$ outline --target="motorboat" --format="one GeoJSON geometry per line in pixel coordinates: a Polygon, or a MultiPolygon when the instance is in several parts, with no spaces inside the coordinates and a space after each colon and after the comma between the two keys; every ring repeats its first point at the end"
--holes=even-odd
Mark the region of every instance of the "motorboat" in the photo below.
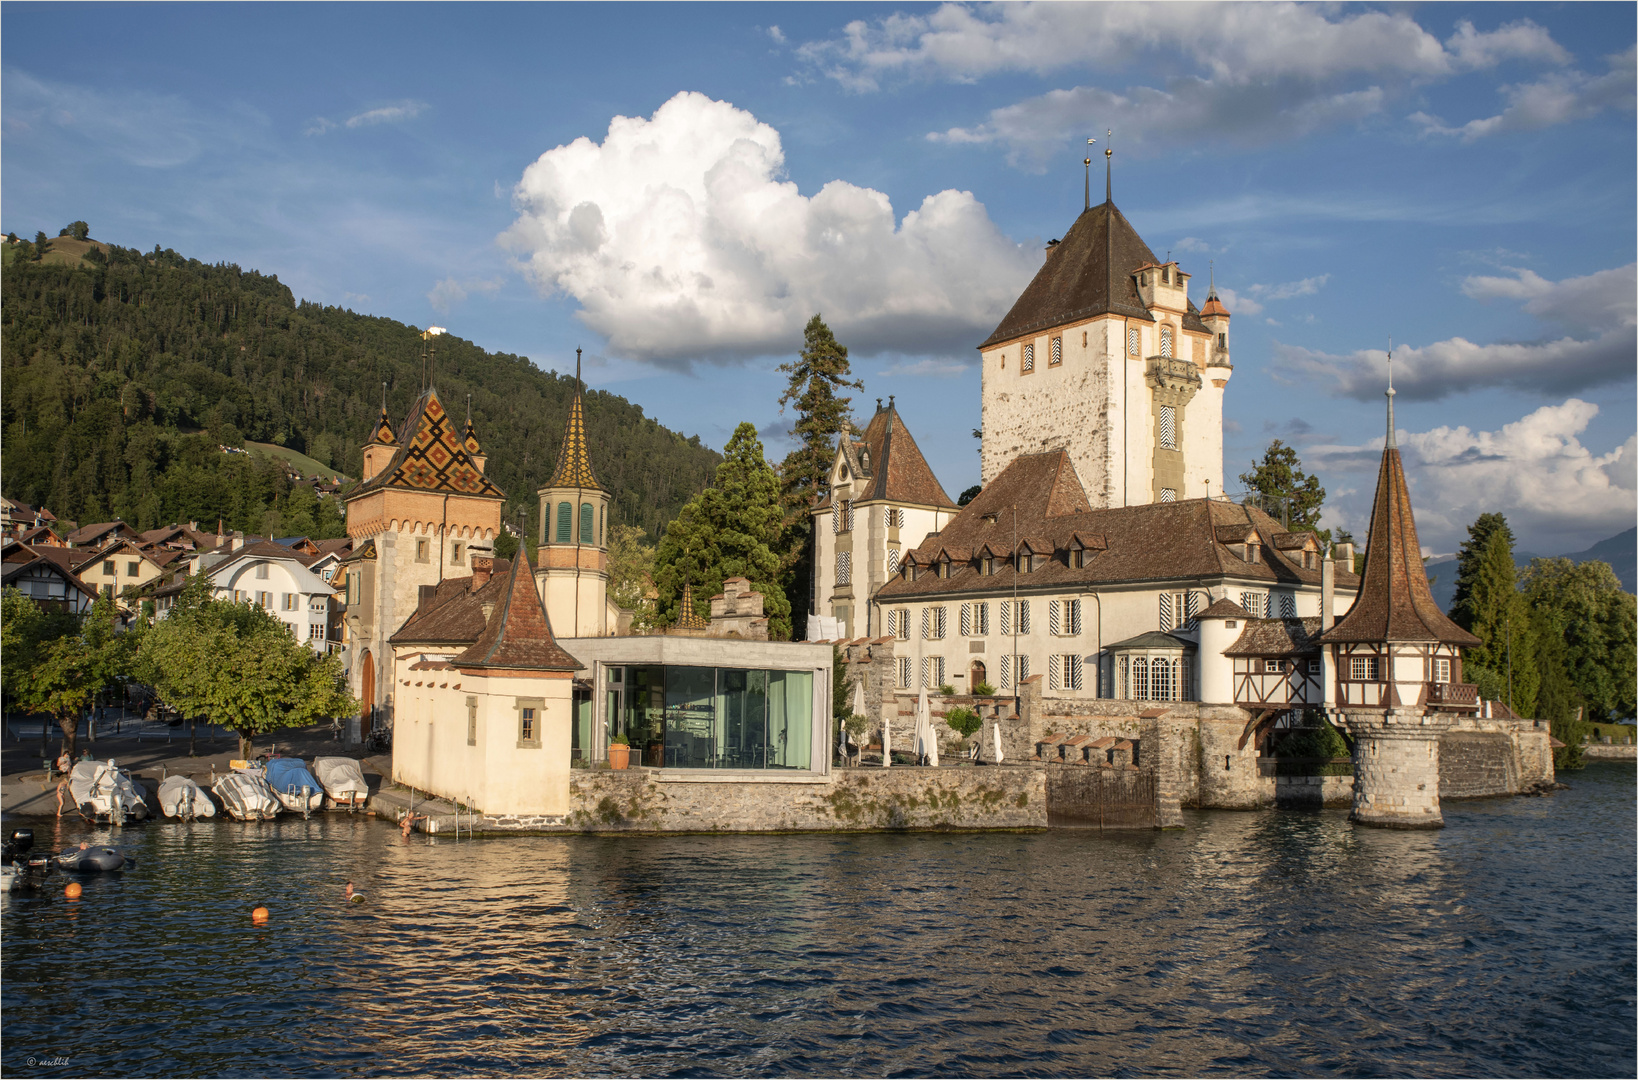
{"type": "Polygon", "coordinates": [[[324,792],[334,806],[351,810],[363,808],[369,796],[369,791],[362,772],[361,763],[353,758],[336,756],[315,758],[313,762],[312,771],[324,788],[324,792]]]}
{"type": "Polygon", "coordinates": [[[2,895],[37,887],[45,875],[51,871],[52,857],[43,853],[32,853],[34,842],[33,829],[19,828],[9,831],[0,847],[0,881],[3,885],[2,895]]]}
{"type": "Polygon", "coordinates": [[[185,820],[203,817],[213,817],[216,813],[216,805],[207,792],[192,779],[182,775],[170,775],[159,784],[158,799],[163,816],[185,820]]]}
{"type": "Polygon", "coordinates": [[[302,759],[293,757],[275,757],[267,760],[264,771],[264,778],[285,809],[307,815],[322,808],[325,793],[323,788],[302,759]]]}
{"type": "Polygon", "coordinates": [[[96,873],[117,871],[136,867],[136,860],[113,847],[83,843],[79,847],[69,849],[59,854],[52,860],[56,867],[67,873],[96,873]]]}
{"type": "Polygon", "coordinates": [[[75,763],[68,781],[70,794],[76,807],[88,821],[122,824],[128,821],[140,821],[152,816],[142,792],[127,770],[118,768],[115,761],[100,762],[88,759],[75,763]]]}
{"type": "Polygon", "coordinates": [[[273,820],[284,806],[260,772],[236,771],[224,776],[213,785],[212,792],[220,800],[228,815],[234,819],[244,821],[273,820]]]}

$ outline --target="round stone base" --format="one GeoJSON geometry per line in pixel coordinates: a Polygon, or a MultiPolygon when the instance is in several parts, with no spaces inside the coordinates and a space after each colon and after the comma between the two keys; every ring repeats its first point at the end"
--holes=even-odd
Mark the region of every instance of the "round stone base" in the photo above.
{"type": "Polygon", "coordinates": [[[1437,812],[1424,814],[1419,817],[1407,814],[1386,814],[1363,812],[1356,808],[1350,815],[1350,820],[1357,824],[1369,827],[1408,830],[1440,829],[1444,827],[1442,815],[1437,812]]]}

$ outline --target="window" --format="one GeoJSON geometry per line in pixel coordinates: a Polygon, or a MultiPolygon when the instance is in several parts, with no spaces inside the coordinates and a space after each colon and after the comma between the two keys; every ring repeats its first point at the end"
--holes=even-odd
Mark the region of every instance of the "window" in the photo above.
{"type": "Polygon", "coordinates": [[[1160,345],[1160,355],[1164,358],[1171,358],[1173,354],[1172,333],[1172,328],[1169,326],[1162,326],[1161,330],[1160,345]]]}
{"type": "Polygon", "coordinates": [[[114,593],[113,585],[105,584],[101,586],[101,592],[104,597],[112,597],[114,593]]]}
{"type": "Polygon", "coordinates": [[[1451,679],[1451,661],[1447,658],[1435,658],[1432,663],[1432,681],[1436,683],[1449,683],[1451,679]]]}
{"type": "Polygon", "coordinates": [[[942,606],[923,608],[922,613],[922,636],[924,640],[942,640],[946,635],[946,608],[942,606]]]}
{"type": "Polygon", "coordinates": [[[263,608],[267,610],[272,610],[272,592],[260,591],[256,595],[256,603],[263,608]]]}
{"type": "Polygon", "coordinates": [[[985,601],[961,604],[961,636],[986,636],[989,632],[989,605],[985,601]]]}
{"type": "Polygon", "coordinates": [[[900,556],[899,549],[895,548],[889,548],[887,554],[887,572],[890,576],[898,572],[900,564],[900,556]]]}
{"type": "Polygon", "coordinates": [[[309,626],[309,635],[311,640],[322,642],[325,638],[325,625],[322,623],[311,623],[309,626]]]}
{"type": "Polygon", "coordinates": [[[1161,281],[1165,284],[1170,284],[1171,280],[1170,270],[1169,267],[1162,267],[1161,274],[1161,281]]]}
{"type": "Polygon", "coordinates": [[[1083,690],[1083,658],[1075,654],[1052,655],[1049,659],[1049,685],[1052,689],[1071,690],[1083,690]]]}
{"type": "Polygon", "coordinates": [[[1147,657],[1138,657],[1133,659],[1131,669],[1131,699],[1136,700],[1150,700],[1149,681],[1149,667],[1147,657]]]}
{"type": "Polygon", "coordinates": [[[1021,365],[1021,369],[1022,373],[1029,373],[1033,371],[1034,363],[1034,343],[1023,345],[1023,357],[1021,365]]]}
{"type": "Polygon", "coordinates": [[[465,546],[463,541],[453,541],[451,548],[451,561],[452,565],[460,565],[463,561],[465,546]]]}
{"type": "Polygon", "coordinates": [[[1262,668],[1264,673],[1283,673],[1284,669],[1284,661],[1272,658],[1264,658],[1262,668]]]}
{"type": "Polygon", "coordinates": [[[1176,427],[1176,411],[1174,406],[1168,405],[1161,405],[1159,412],[1159,440],[1161,449],[1177,450],[1176,427]]]}
{"type": "Polygon", "coordinates": [[[1226,349],[1226,332],[1221,332],[1217,334],[1217,346],[1221,349],[1226,349]]]}
{"type": "Polygon", "coordinates": [[[837,519],[837,532],[851,531],[854,526],[854,500],[846,499],[841,501],[837,519]]]}
{"type": "Polygon", "coordinates": [[[1240,605],[1254,618],[1265,618],[1267,609],[1267,594],[1260,592],[1241,592],[1240,597],[1240,605]]]}
{"type": "Polygon", "coordinates": [[[1050,344],[1049,366],[1056,366],[1061,364],[1062,360],[1062,336],[1052,337],[1050,344]]]}
{"type": "Polygon", "coordinates": [[[102,564],[102,572],[104,576],[115,576],[116,572],[115,562],[112,560],[105,560],[102,564]]]}
{"type": "Polygon", "coordinates": [[[558,502],[555,532],[555,543],[571,543],[573,525],[572,521],[573,513],[573,507],[570,502],[558,502]]]}
{"type": "Polygon", "coordinates": [[[282,609],[286,611],[293,611],[298,609],[299,594],[290,593],[282,593],[282,609]]]}
{"type": "Polygon", "coordinates": [[[892,528],[902,528],[904,525],[904,510],[901,508],[889,508],[886,512],[886,521],[888,526],[892,528]]]}
{"type": "Polygon", "coordinates": [[[269,576],[269,566],[265,563],[261,563],[256,566],[256,570],[255,577],[259,579],[267,579],[269,576]]]}
{"type": "Polygon", "coordinates": [[[1054,636],[1077,636],[1081,631],[1081,601],[1077,599],[1049,601],[1049,633],[1054,636]]]}
{"type": "Polygon", "coordinates": [[[982,556],[979,561],[979,571],[982,576],[992,576],[994,572],[994,562],[993,557],[987,556],[982,556]]]}
{"type": "Polygon", "coordinates": [[[1127,350],[1129,354],[1135,356],[1140,353],[1140,330],[1136,327],[1129,327],[1127,331],[1127,350]]]}
{"type": "Polygon", "coordinates": [[[908,638],[908,609],[888,609],[886,613],[886,635],[890,637],[903,640],[908,638]]]}
{"type": "Polygon", "coordinates": [[[1379,657],[1350,657],[1350,680],[1370,682],[1379,681],[1379,657]]]}
{"type": "Polygon", "coordinates": [[[1172,488],[1161,488],[1159,501],[1163,503],[1176,502],[1176,491],[1172,488]]]}
{"type": "Polygon", "coordinates": [[[519,719],[519,736],[517,744],[518,748],[539,748],[541,744],[541,721],[543,717],[544,700],[537,698],[517,699],[516,707],[519,719]]]}
{"type": "Polygon", "coordinates": [[[1030,634],[1030,602],[1026,600],[1000,601],[1000,633],[1005,636],[1014,633],[1014,624],[1018,634],[1030,634]]]}
{"type": "Polygon", "coordinates": [[[334,567],[323,569],[321,575],[323,581],[331,582],[334,571],[334,567]]]}
{"type": "Polygon", "coordinates": [[[1296,604],[1296,597],[1292,594],[1280,594],[1279,599],[1280,618],[1285,619],[1293,619],[1297,617],[1296,604]]]}
{"type": "Polygon", "coordinates": [[[596,532],[595,527],[595,511],[592,503],[582,503],[580,509],[580,519],[579,540],[580,544],[594,544],[596,532]]]}
{"type": "Polygon", "coordinates": [[[836,586],[851,585],[851,551],[843,551],[836,554],[836,586]]]}
{"type": "Polygon", "coordinates": [[[1160,627],[1161,631],[1184,630],[1193,630],[1196,625],[1194,617],[1200,609],[1202,601],[1202,594],[1194,592],[1175,592],[1160,594],[1160,627]]]}
{"type": "Polygon", "coordinates": [[[1173,661],[1160,657],[1150,659],[1150,700],[1163,701],[1177,701],[1176,686],[1177,664],[1173,661]]]}
{"type": "Polygon", "coordinates": [[[127,576],[132,577],[138,576],[140,572],[140,562],[134,561],[127,562],[127,576]]]}
{"type": "Polygon", "coordinates": [[[1000,689],[1012,689],[1015,671],[1019,685],[1029,678],[1029,656],[1022,654],[1005,654],[1001,657],[1000,678],[1000,689]]]}
{"type": "Polygon", "coordinates": [[[922,662],[923,686],[930,690],[937,690],[945,684],[945,663],[943,657],[923,657],[922,662]]]}
{"type": "Polygon", "coordinates": [[[246,598],[246,593],[241,590],[233,590],[233,603],[239,603],[244,602],[246,598]]]}
{"type": "Polygon", "coordinates": [[[1246,552],[1245,562],[1253,564],[1261,563],[1260,552],[1261,545],[1255,542],[1248,541],[1245,548],[1246,552]]]}
{"type": "Polygon", "coordinates": [[[415,549],[415,557],[417,562],[425,563],[429,561],[429,542],[424,539],[417,539],[415,549]]]}
{"type": "Polygon", "coordinates": [[[908,657],[898,657],[896,661],[896,687],[908,689],[911,685],[912,667],[912,659],[908,657]]]}

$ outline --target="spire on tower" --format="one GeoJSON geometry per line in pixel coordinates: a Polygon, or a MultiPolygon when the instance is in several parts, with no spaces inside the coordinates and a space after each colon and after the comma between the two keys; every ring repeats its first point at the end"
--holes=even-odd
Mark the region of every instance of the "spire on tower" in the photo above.
{"type": "Polygon", "coordinates": [[[1395,432],[1394,409],[1394,401],[1395,391],[1392,384],[1392,345],[1390,336],[1387,357],[1387,378],[1388,384],[1386,392],[1387,404],[1387,419],[1386,448],[1393,449],[1397,448],[1395,432]]]}
{"type": "Polygon", "coordinates": [[[558,463],[546,487],[570,487],[594,490],[602,490],[590,466],[581,383],[581,350],[577,348],[577,360],[575,386],[558,463]]]}
{"type": "Polygon", "coordinates": [[[1106,166],[1106,203],[1112,203],[1112,129],[1108,129],[1106,135],[1110,142],[1105,148],[1106,166]]]}

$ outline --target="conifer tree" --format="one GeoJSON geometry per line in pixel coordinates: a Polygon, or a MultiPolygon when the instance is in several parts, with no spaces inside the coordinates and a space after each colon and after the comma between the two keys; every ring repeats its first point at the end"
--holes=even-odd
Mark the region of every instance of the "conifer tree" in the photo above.
{"type": "Polygon", "coordinates": [[[1486,548],[1493,536],[1501,534],[1509,551],[1514,546],[1515,538],[1503,515],[1499,513],[1486,513],[1480,515],[1468,528],[1468,539],[1461,546],[1458,553],[1456,582],[1450,614],[1451,619],[1465,629],[1471,630],[1473,617],[1471,596],[1476,577],[1480,574],[1486,548]]]}
{"type": "Polygon", "coordinates": [[[1636,685],[1638,673],[1638,599],[1622,590],[1618,579],[1608,564],[1597,560],[1574,565],[1569,559],[1534,559],[1524,575],[1524,591],[1555,642],[1562,645],[1560,664],[1572,687],[1574,704],[1586,704],[1585,720],[1601,723],[1634,715],[1636,685]]]}
{"type": "Polygon", "coordinates": [[[1452,619],[1483,640],[1483,645],[1467,649],[1463,657],[1466,681],[1484,686],[1486,696],[1504,699],[1518,715],[1534,716],[1541,673],[1536,656],[1535,628],[1528,601],[1519,590],[1513,555],[1513,535],[1501,514],[1485,514],[1475,521],[1458,561],[1458,600],[1452,611],[1452,619]]]}
{"type": "Polygon", "coordinates": [[[789,375],[788,387],[780,399],[781,410],[793,402],[798,413],[793,432],[800,445],[783,460],[780,471],[783,534],[776,543],[781,559],[781,582],[792,602],[794,623],[805,626],[812,573],[812,507],[828,493],[828,478],[837,448],[836,438],[854,433],[849,398],[837,395],[844,388],[863,389],[862,381],[851,380],[847,349],[834,336],[819,314],[815,314],[805,328],[803,347],[796,361],[781,365],[779,370],[789,375]]]}
{"type": "Polygon", "coordinates": [[[723,582],[729,577],[746,577],[756,591],[763,593],[770,637],[786,641],[791,635],[791,607],[780,584],[781,561],[776,547],[783,533],[783,515],[780,504],[780,478],[765,460],[763,446],[752,423],[740,423],[727,445],[712,486],[688,502],[661,539],[655,554],[656,615],[662,625],[676,622],[685,585],[692,586],[697,615],[707,615],[706,602],[721,590],[723,582]]]}
{"type": "Polygon", "coordinates": [[[1318,522],[1326,493],[1315,476],[1304,472],[1296,450],[1276,438],[1269,446],[1261,462],[1254,462],[1251,471],[1237,477],[1247,490],[1258,493],[1266,500],[1264,509],[1274,517],[1287,521],[1292,532],[1312,531],[1318,534],[1323,542],[1330,542],[1330,531],[1318,529],[1318,522]]]}

